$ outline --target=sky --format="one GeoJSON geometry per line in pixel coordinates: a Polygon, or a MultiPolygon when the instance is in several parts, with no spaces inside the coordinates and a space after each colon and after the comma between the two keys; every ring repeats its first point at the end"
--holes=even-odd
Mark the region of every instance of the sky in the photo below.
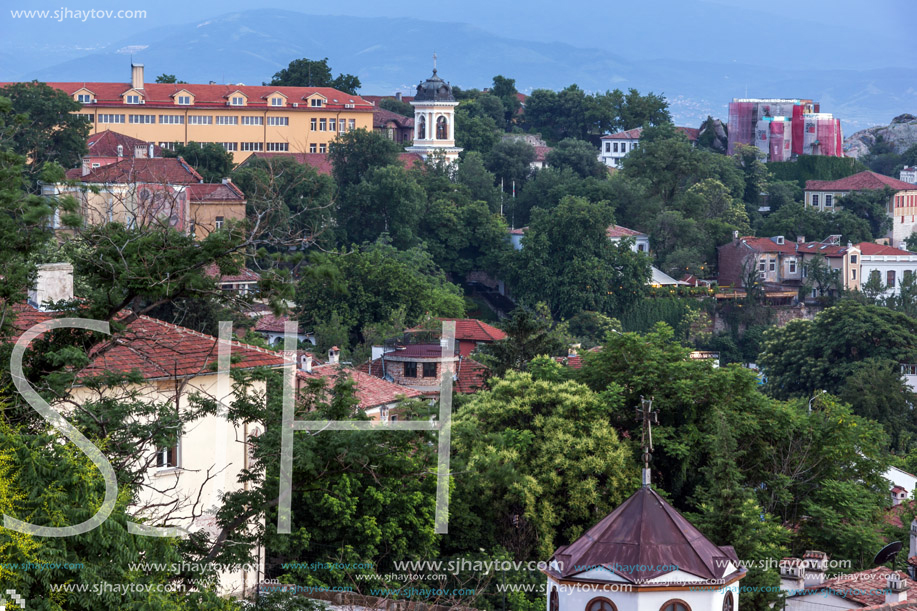
{"type": "MultiPolygon", "coordinates": [[[[510,38],[549,42],[558,41],[615,52],[628,59],[678,59],[761,64],[792,61],[801,67],[862,69],[910,65],[917,47],[905,27],[912,22],[912,8],[906,0],[810,0],[804,3],[794,0],[659,0],[639,2],[616,0],[530,0],[524,3],[488,0],[415,2],[404,0],[351,0],[346,3],[312,2],[297,0],[265,0],[256,4],[240,0],[203,0],[192,2],[172,0],[72,0],[41,1],[3,0],[5,10],[0,16],[0,52],[19,54],[34,49],[32,60],[40,64],[48,53],[95,48],[138,31],[210,18],[231,11],[265,7],[281,8],[312,14],[391,17],[404,16],[443,22],[465,22],[510,38]],[[146,10],[145,20],[78,19],[12,19],[11,10],[63,10],[146,10]]],[[[435,46],[436,39],[449,32],[431,32],[428,40],[416,40],[417,45],[435,46]]]]}

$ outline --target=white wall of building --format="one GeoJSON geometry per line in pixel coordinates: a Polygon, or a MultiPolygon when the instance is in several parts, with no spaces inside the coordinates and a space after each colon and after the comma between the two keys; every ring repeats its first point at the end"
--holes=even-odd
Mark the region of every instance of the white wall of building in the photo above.
{"type": "Polygon", "coordinates": [[[906,272],[917,273],[917,253],[907,255],[861,255],[860,259],[861,279],[861,285],[867,283],[874,272],[878,272],[881,280],[886,289],[884,296],[897,295],[900,291],[900,283],[906,272]],[[894,272],[894,287],[888,287],[888,272],[894,272]]]}
{"type": "Polygon", "coordinates": [[[670,588],[655,590],[641,590],[635,587],[630,591],[614,591],[628,588],[627,584],[614,583],[600,584],[585,584],[574,586],[568,583],[562,584],[549,577],[547,581],[546,611],[550,611],[550,594],[553,588],[557,587],[559,603],[559,611],[585,611],[589,602],[598,596],[611,600],[619,611],[660,611],[667,602],[676,599],[686,602],[692,611],[721,611],[727,588],[731,589],[734,600],[734,609],[740,610],[740,581],[727,586],[712,586],[710,590],[692,591],[687,588],[670,588]]]}
{"type": "Polygon", "coordinates": [[[621,160],[638,145],[639,139],[604,139],[600,141],[600,151],[598,159],[608,167],[617,168],[621,168],[621,160]]]}

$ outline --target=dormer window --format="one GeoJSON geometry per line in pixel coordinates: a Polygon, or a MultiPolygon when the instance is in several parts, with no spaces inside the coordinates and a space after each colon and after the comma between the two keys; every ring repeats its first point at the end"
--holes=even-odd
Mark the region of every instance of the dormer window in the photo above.
{"type": "Polygon", "coordinates": [[[178,96],[177,99],[177,104],[180,105],[190,105],[191,103],[191,97],[189,96],[178,96]]]}
{"type": "Polygon", "coordinates": [[[283,99],[278,97],[275,97],[270,99],[271,106],[278,107],[282,106],[284,105],[284,101],[283,99]]]}
{"type": "Polygon", "coordinates": [[[93,97],[89,94],[78,94],[77,99],[78,102],[85,104],[91,103],[93,97]]]}
{"type": "Polygon", "coordinates": [[[245,101],[243,97],[239,96],[235,96],[231,98],[231,105],[236,106],[241,106],[245,104],[245,101]]]}
{"type": "Polygon", "coordinates": [[[311,107],[322,107],[323,105],[323,100],[320,98],[314,98],[310,100],[310,103],[311,107]]]}
{"type": "Polygon", "coordinates": [[[127,104],[140,104],[141,99],[139,95],[127,95],[125,99],[127,104]]]}

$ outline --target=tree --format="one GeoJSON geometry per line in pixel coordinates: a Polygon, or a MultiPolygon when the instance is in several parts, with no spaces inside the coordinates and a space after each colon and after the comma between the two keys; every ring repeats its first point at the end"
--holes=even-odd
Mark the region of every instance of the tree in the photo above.
{"type": "Polygon", "coordinates": [[[398,99],[392,98],[383,98],[379,103],[379,107],[413,119],[415,113],[413,107],[408,103],[398,99]]]}
{"type": "Polygon", "coordinates": [[[174,84],[187,84],[187,81],[178,80],[174,74],[168,74],[164,73],[156,77],[155,83],[174,84]]]}
{"type": "Polygon", "coordinates": [[[373,169],[395,164],[398,160],[399,146],[381,134],[357,128],[339,136],[330,143],[328,157],[332,165],[332,174],[340,190],[344,193],[349,188],[359,184],[373,169]]]}
{"type": "Polygon", "coordinates": [[[275,73],[269,85],[274,86],[323,87],[335,88],[346,93],[355,95],[362,84],[356,76],[343,73],[334,78],[328,63],[328,57],[321,60],[312,60],[303,58],[291,61],[288,66],[275,73]]]}
{"type": "Polygon", "coordinates": [[[871,241],[873,235],[867,221],[854,215],[846,210],[838,210],[834,212],[820,212],[799,202],[789,202],[767,215],[757,230],[757,234],[772,236],[782,235],[790,239],[803,238],[819,240],[831,235],[841,235],[842,242],[858,243],[864,241],[871,241]]]}
{"type": "Polygon", "coordinates": [[[501,100],[504,109],[503,118],[503,125],[507,130],[514,120],[521,107],[521,103],[518,98],[518,92],[515,85],[515,79],[508,78],[501,75],[493,76],[491,93],[501,100]]]}
{"type": "Polygon", "coordinates": [[[883,237],[892,229],[892,219],[888,212],[888,203],[894,195],[894,191],[886,186],[886,189],[870,191],[854,191],[847,194],[837,200],[836,205],[859,218],[866,220],[869,224],[871,232],[873,238],[883,237]]]}
{"type": "Polygon", "coordinates": [[[428,253],[418,248],[400,252],[388,244],[378,243],[358,248],[351,252],[332,252],[313,255],[297,287],[296,302],[301,323],[310,329],[329,320],[337,313],[342,324],[346,325],[352,347],[365,339],[365,329],[371,325],[390,321],[399,308],[403,308],[405,324],[410,326],[419,322],[426,313],[433,316],[460,317],[464,315],[464,304],[460,289],[446,281],[442,272],[433,262],[428,253]]]}
{"type": "Polygon", "coordinates": [[[504,377],[508,371],[524,371],[534,358],[542,355],[555,356],[565,353],[566,347],[558,334],[552,331],[552,321],[545,307],[538,307],[533,310],[522,308],[515,308],[504,327],[507,337],[503,340],[480,346],[475,353],[477,360],[486,365],[492,374],[497,377],[504,377]]]}
{"type": "Polygon", "coordinates": [[[807,295],[815,295],[821,304],[830,305],[839,299],[843,291],[843,280],[838,269],[833,269],[823,255],[817,254],[808,261],[803,264],[805,280],[800,288],[800,297],[803,298],[807,295]]]}
{"type": "Polygon", "coordinates": [[[511,185],[515,182],[516,188],[520,189],[527,178],[531,173],[531,164],[535,158],[535,151],[533,146],[520,139],[509,138],[496,143],[485,157],[487,169],[494,174],[497,178],[502,180],[506,191],[511,190],[511,185]]]}
{"type": "Polygon", "coordinates": [[[584,141],[572,139],[566,139],[559,142],[547,155],[545,161],[550,167],[561,169],[566,167],[571,169],[583,178],[591,177],[601,177],[607,175],[607,170],[603,163],[599,161],[597,152],[592,145],[584,141]]]}
{"type": "Polygon", "coordinates": [[[475,113],[471,102],[464,102],[456,108],[455,116],[456,126],[456,145],[463,148],[465,152],[476,152],[487,155],[500,139],[500,134],[497,126],[492,117],[475,113]]]}
{"type": "Polygon", "coordinates": [[[650,92],[642,96],[636,89],[631,88],[623,98],[623,103],[618,110],[618,126],[622,131],[644,126],[656,126],[671,122],[671,116],[668,109],[668,103],[663,96],[650,92]]]}
{"type": "Polygon", "coordinates": [[[756,208],[761,204],[761,195],[766,192],[768,180],[770,176],[765,163],[766,155],[755,146],[738,145],[733,156],[736,164],[742,171],[744,176],[744,201],[756,208]]]}
{"type": "Polygon", "coordinates": [[[163,157],[181,157],[203,177],[205,182],[218,183],[224,178],[229,177],[233,169],[234,165],[232,154],[225,150],[219,143],[199,143],[191,141],[186,145],[177,144],[173,150],[163,149],[163,157]]]}
{"type": "Polygon", "coordinates": [[[457,182],[467,188],[471,199],[486,202],[490,211],[496,213],[501,211],[502,194],[495,185],[495,175],[487,170],[482,154],[472,151],[465,153],[458,164],[456,175],[457,182]]]}
{"type": "Polygon", "coordinates": [[[567,197],[552,211],[536,210],[522,242],[523,248],[513,254],[509,263],[507,279],[515,295],[524,303],[534,304],[544,300],[556,318],[567,318],[582,310],[597,311],[614,315],[638,300],[644,294],[650,273],[650,262],[646,254],[633,252],[628,241],[613,243],[607,238],[607,228],[614,223],[611,210],[605,203],[592,203],[583,198],[567,197]]]}
{"type": "Polygon", "coordinates": [[[679,132],[670,123],[645,129],[641,134],[640,145],[636,150],[630,152],[623,160],[625,174],[631,178],[638,178],[646,181],[650,188],[649,195],[659,195],[665,205],[673,200],[678,190],[699,167],[698,158],[685,135],[679,132]]]}
{"type": "Polygon", "coordinates": [[[616,398],[599,396],[577,382],[554,382],[561,365],[542,358],[540,373],[508,372],[504,378],[493,380],[491,390],[480,392],[458,412],[454,427],[454,447],[457,476],[457,532],[470,532],[474,547],[500,545],[518,558],[547,557],[560,545],[572,543],[601,516],[616,508],[636,486],[636,471],[625,447],[608,421],[608,414],[616,398]]]}
{"type": "Polygon", "coordinates": [[[372,169],[360,183],[346,192],[339,206],[338,221],[343,233],[342,242],[349,243],[373,242],[384,233],[389,235],[395,248],[407,249],[417,243],[418,226],[425,199],[423,190],[417,183],[402,167],[391,165],[372,169]]]}
{"type": "Polygon", "coordinates": [[[82,109],[82,104],[75,101],[64,92],[37,81],[26,83],[16,83],[0,88],[0,96],[10,99],[13,113],[18,116],[7,119],[8,128],[4,139],[11,152],[24,156],[27,160],[25,170],[32,190],[37,191],[37,179],[45,165],[54,162],[65,168],[77,167],[86,151],[86,139],[91,128],[85,118],[75,113],[82,109]]]}

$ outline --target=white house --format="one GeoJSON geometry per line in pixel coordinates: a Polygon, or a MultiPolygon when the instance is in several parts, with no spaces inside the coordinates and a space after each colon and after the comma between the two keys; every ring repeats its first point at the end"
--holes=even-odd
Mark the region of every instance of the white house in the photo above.
{"type": "Polygon", "coordinates": [[[610,241],[614,242],[618,242],[622,239],[628,237],[634,238],[634,242],[631,249],[637,252],[642,252],[649,253],[649,235],[618,225],[613,225],[608,228],[606,233],[610,241]]]}
{"type": "MultiPolygon", "coordinates": [[[[641,127],[603,136],[600,140],[600,151],[597,159],[610,168],[620,168],[624,157],[638,146],[642,131],[641,127]]],[[[683,127],[674,128],[685,135],[692,144],[697,140],[699,130],[695,128],[683,127]]]]}
{"type": "Polygon", "coordinates": [[[909,166],[902,169],[899,175],[899,179],[903,182],[911,184],[917,184],[917,166],[909,166]]]}
{"type": "Polygon", "coordinates": [[[862,283],[866,283],[872,278],[878,277],[886,288],[884,296],[897,295],[900,291],[900,281],[908,274],[917,273],[917,254],[889,246],[868,242],[856,244],[860,251],[860,277],[862,283]]]}

